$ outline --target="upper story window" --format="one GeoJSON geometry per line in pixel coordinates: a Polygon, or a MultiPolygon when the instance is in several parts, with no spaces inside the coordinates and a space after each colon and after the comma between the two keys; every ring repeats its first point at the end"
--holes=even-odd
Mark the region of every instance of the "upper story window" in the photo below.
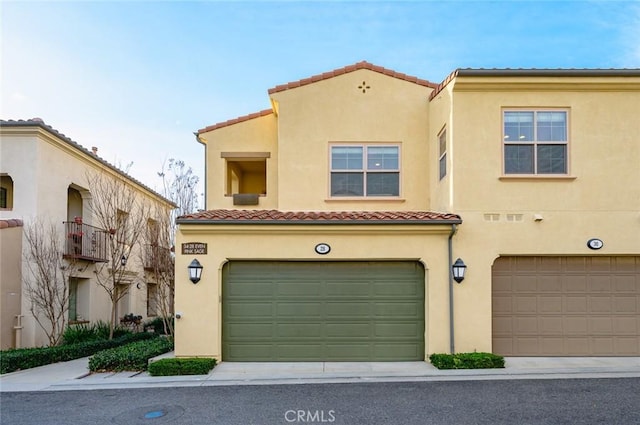
{"type": "Polygon", "coordinates": [[[267,161],[270,157],[270,152],[222,152],[221,157],[225,159],[226,164],[225,187],[225,196],[231,196],[234,200],[234,205],[257,205],[259,196],[266,196],[267,192],[267,161]]]}
{"type": "Polygon", "coordinates": [[[9,209],[9,210],[13,208],[13,179],[8,175],[0,175],[0,209],[9,209]]]}
{"type": "Polygon", "coordinates": [[[400,192],[400,182],[399,145],[360,144],[362,145],[337,145],[331,146],[330,170],[331,178],[330,188],[332,197],[398,197],[400,192]]]}
{"type": "Polygon", "coordinates": [[[439,149],[439,179],[441,180],[445,177],[447,172],[446,165],[446,129],[443,129],[438,137],[439,149]]]}
{"type": "Polygon", "coordinates": [[[568,147],[568,110],[506,110],[503,117],[504,170],[504,174],[528,174],[533,175],[544,174],[568,174],[568,147]]]}

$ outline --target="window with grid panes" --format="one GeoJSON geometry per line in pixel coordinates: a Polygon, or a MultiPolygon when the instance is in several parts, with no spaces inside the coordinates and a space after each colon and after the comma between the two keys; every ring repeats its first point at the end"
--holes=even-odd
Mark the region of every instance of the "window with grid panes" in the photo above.
{"type": "Polygon", "coordinates": [[[362,145],[337,145],[331,146],[330,171],[331,182],[330,187],[332,197],[395,197],[399,196],[400,173],[399,154],[400,149],[398,145],[391,145],[366,144],[362,145]]]}
{"type": "Polygon", "coordinates": [[[567,146],[568,142],[568,112],[564,110],[504,110],[503,115],[504,174],[530,174],[534,175],[557,174],[567,174],[568,170],[567,146]]]}

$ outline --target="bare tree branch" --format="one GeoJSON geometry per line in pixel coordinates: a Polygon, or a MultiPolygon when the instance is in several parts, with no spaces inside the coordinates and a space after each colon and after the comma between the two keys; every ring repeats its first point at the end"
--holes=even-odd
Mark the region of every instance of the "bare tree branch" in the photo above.
{"type": "Polygon", "coordinates": [[[108,262],[97,265],[96,269],[97,283],[107,294],[111,301],[110,339],[117,322],[116,312],[118,301],[128,294],[132,281],[127,277],[128,273],[127,265],[123,264],[123,260],[128,261],[134,247],[138,245],[146,228],[146,222],[149,215],[149,207],[133,186],[123,177],[103,172],[94,172],[87,175],[90,190],[92,197],[89,207],[93,215],[94,224],[108,231],[110,235],[107,246],[108,262]]]}
{"type": "Polygon", "coordinates": [[[57,226],[53,223],[45,223],[40,219],[36,219],[24,229],[26,243],[24,254],[25,262],[29,271],[23,278],[25,285],[26,294],[30,301],[30,311],[38,324],[46,334],[49,340],[49,345],[53,346],[59,343],[67,323],[67,316],[69,305],[69,278],[74,268],[73,262],[66,264],[63,259],[64,247],[57,226]]]}

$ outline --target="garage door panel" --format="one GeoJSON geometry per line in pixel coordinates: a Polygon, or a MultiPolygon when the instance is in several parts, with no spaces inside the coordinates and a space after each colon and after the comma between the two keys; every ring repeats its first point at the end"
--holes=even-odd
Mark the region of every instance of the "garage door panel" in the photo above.
{"type": "Polygon", "coordinates": [[[423,330],[415,323],[394,323],[396,324],[383,323],[383,324],[374,324],[374,334],[376,337],[380,337],[388,339],[401,339],[408,337],[419,338],[423,330]]]}
{"type": "Polygon", "coordinates": [[[539,311],[547,313],[561,313],[563,310],[562,301],[562,297],[558,296],[541,296],[538,298],[539,306],[539,311]]]}
{"type": "Polygon", "coordinates": [[[227,306],[227,314],[232,318],[244,319],[260,317],[270,317],[273,315],[274,305],[272,302],[263,302],[249,301],[244,303],[230,302],[227,306]]]}
{"type": "Polygon", "coordinates": [[[539,325],[538,330],[540,334],[545,335],[562,335],[563,331],[563,320],[562,316],[545,316],[543,317],[538,317],[538,321],[539,325]]]}
{"type": "Polygon", "coordinates": [[[252,294],[256,296],[262,296],[267,295],[273,293],[273,288],[272,283],[267,281],[263,282],[260,282],[253,280],[249,281],[238,281],[232,286],[224,289],[228,292],[223,295],[229,296],[233,296],[247,294],[252,294]]]}
{"type": "Polygon", "coordinates": [[[423,292],[416,286],[415,281],[407,281],[398,280],[390,282],[375,282],[373,286],[375,296],[386,296],[394,298],[409,297],[413,298],[423,292]]]}
{"type": "Polygon", "coordinates": [[[515,306],[514,311],[518,313],[536,313],[538,310],[538,304],[536,296],[518,296],[514,298],[515,306]]]}
{"type": "Polygon", "coordinates": [[[391,301],[387,302],[384,301],[373,304],[374,314],[377,316],[391,316],[400,318],[404,317],[413,318],[419,318],[423,316],[424,312],[420,305],[414,302],[391,301]]]}
{"type": "Polygon", "coordinates": [[[589,278],[589,292],[598,292],[611,293],[612,288],[611,277],[607,275],[608,276],[600,275],[590,275],[589,278]]]}
{"type": "Polygon", "coordinates": [[[599,295],[595,296],[591,296],[589,299],[589,313],[610,313],[613,311],[612,306],[612,299],[608,296],[604,296],[599,295]]]}
{"type": "Polygon", "coordinates": [[[632,297],[628,296],[617,296],[613,298],[614,311],[618,313],[625,313],[636,314],[640,312],[637,306],[637,297],[633,296],[632,297]]]}
{"type": "Polygon", "coordinates": [[[326,295],[329,297],[360,297],[366,300],[370,295],[371,290],[370,285],[370,281],[366,280],[362,280],[359,276],[358,279],[352,278],[347,279],[337,282],[326,282],[326,295]]]}
{"type": "Polygon", "coordinates": [[[589,331],[589,324],[588,317],[577,317],[565,316],[562,321],[562,325],[560,328],[561,332],[566,334],[573,335],[588,335],[589,331]]]}
{"type": "Polygon", "coordinates": [[[631,294],[640,293],[640,280],[636,279],[636,277],[632,275],[618,275],[613,277],[615,291],[618,293],[627,293],[631,294]]]}
{"type": "Polygon", "coordinates": [[[223,361],[351,361],[424,360],[424,268],[417,262],[253,262],[233,261],[230,274],[223,268],[223,361]],[[247,348],[263,347],[255,352],[247,348]],[[267,283],[260,287],[261,280],[267,283]]]}
{"type": "Polygon", "coordinates": [[[326,316],[329,320],[338,318],[351,317],[357,317],[370,316],[371,312],[371,304],[368,302],[338,302],[332,301],[327,303],[324,307],[326,312],[326,316]]]}
{"type": "Polygon", "coordinates": [[[564,297],[566,309],[566,313],[579,313],[586,314],[588,310],[588,300],[586,296],[578,296],[568,295],[564,297]]]}
{"type": "Polygon", "coordinates": [[[588,290],[588,276],[584,275],[564,275],[563,278],[563,286],[564,292],[571,293],[582,293],[588,290]]]}
{"type": "MultiPolygon", "coordinates": [[[[313,302],[289,301],[274,301],[277,305],[277,316],[284,318],[301,318],[310,319],[322,317],[323,308],[322,303],[318,301],[313,302]]],[[[268,320],[270,320],[274,316],[269,316],[268,320]]]]}
{"type": "Polygon", "coordinates": [[[494,352],[504,355],[640,355],[640,257],[501,257],[494,263],[492,296],[493,304],[493,335],[494,352]]]}

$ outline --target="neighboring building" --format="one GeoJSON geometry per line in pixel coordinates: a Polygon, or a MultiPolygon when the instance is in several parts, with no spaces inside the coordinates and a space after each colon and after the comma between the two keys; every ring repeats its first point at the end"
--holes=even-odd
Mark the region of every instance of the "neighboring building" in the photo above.
{"type": "Polygon", "coordinates": [[[354,65],[270,89],[271,109],[200,129],[196,136],[206,149],[206,210],[179,218],[176,266],[176,356],[212,356],[225,361],[330,361],[423,360],[435,352],[488,351],[510,356],[640,356],[640,75],[640,70],[617,69],[597,70],[458,69],[438,85],[360,61],[354,65]],[[202,280],[190,284],[186,269],[195,258],[203,265],[202,280]],[[466,278],[454,284],[451,267],[457,257],[467,264],[466,278]]]}
{"type": "MultiPolygon", "coordinates": [[[[88,180],[92,173],[101,173],[109,179],[124,179],[125,184],[132,188],[147,205],[157,207],[168,215],[176,205],[99,157],[95,147],[91,152],[38,119],[0,121],[0,175],[2,192],[0,210],[1,223],[23,222],[25,230],[34,220],[59,224],[59,234],[64,243],[65,266],[70,270],[68,320],[72,323],[89,323],[97,320],[110,321],[111,303],[106,293],[96,282],[97,265],[108,263],[107,239],[114,236],[108,230],[96,227],[97,221],[90,207],[93,194],[88,180]]],[[[29,272],[22,253],[26,246],[19,224],[0,231],[2,238],[2,349],[18,345],[23,347],[45,345],[48,341],[30,313],[30,301],[25,292],[23,282],[29,272]],[[15,328],[14,335],[7,334],[7,329],[15,328]],[[5,303],[11,303],[11,309],[6,308],[5,303]],[[10,236],[15,243],[6,242],[10,236]]],[[[131,247],[121,282],[121,290],[130,289],[117,305],[117,318],[131,313],[145,317],[155,315],[154,274],[148,272],[159,259],[157,247],[131,247]]],[[[154,217],[149,216],[149,227],[154,226],[154,217]]]]}

